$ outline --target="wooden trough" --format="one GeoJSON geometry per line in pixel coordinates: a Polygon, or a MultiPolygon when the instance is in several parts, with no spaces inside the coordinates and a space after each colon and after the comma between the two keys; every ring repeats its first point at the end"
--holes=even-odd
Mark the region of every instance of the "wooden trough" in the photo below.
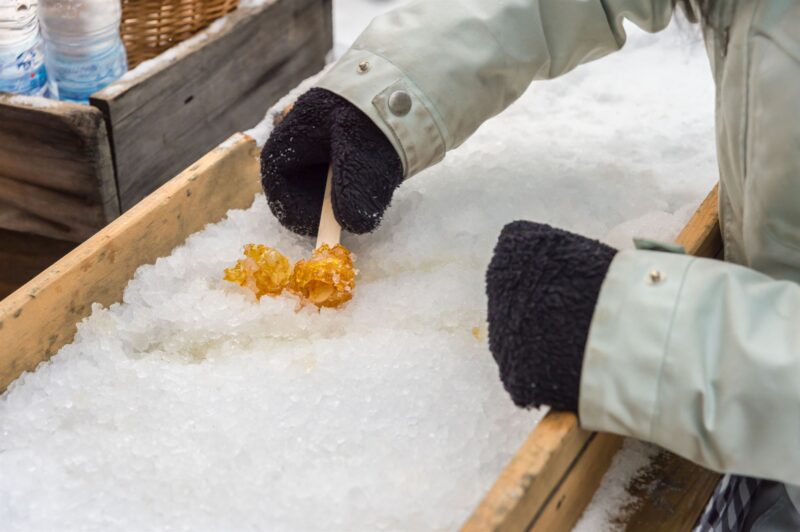
{"type": "MultiPolygon", "coordinates": [[[[93,302],[108,305],[120,301],[125,287],[139,266],[155,262],[208,223],[220,221],[229,209],[248,207],[260,189],[256,142],[248,137],[239,133],[153,193],[0,303],[0,393],[24,371],[31,371],[73,339],[77,323],[90,314],[93,302]]],[[[611,434],[591,433],[580,429],[575,415],[551,412],[538,424],[464,526],[464,531],[507,530],[531,530],[554,531],[569,530],[581,515],[623,440],[611,434]]],[[[690,528],[713,489],[717,476],[665,452],[638,487],[642,499],[625,520],[631,530],[681,530],[690,528]]],[[[722,248],[717,218],[716,190],[710,194],[677,240],[688,252],[709,257],[717,256],[722,248]]]]}
{"type": "Polygon", "coordinates": [[[254,126],[272,104],[307,77],[321,70],[332,44],[331,0],[268,0],[256,7],[242,7],[158,58],[146,68],[142,68],[93,95],[90,106],[0,93],[0,299],[8,292],[2,288],[25,274],[20,264],[7,275],[2,263],[16,260],[10,253],[11,242],[25,242],[25,235],[37,235],[31,254],[42,258],[59,254],[52,251],[70,249],[69,243],[80,243],[237,131],[254,126]]]}

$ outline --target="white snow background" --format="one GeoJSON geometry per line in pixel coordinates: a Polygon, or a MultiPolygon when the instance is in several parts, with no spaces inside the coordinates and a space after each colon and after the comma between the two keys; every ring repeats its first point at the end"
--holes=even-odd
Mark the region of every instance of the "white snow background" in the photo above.
{"type": "MultiPolygon", "coordinates": [[[[543,413],[515,409],[502,388],[486,342],[484,275],[500,227],[516,218],[545,222],[629,248],[632,235],[671,240],[715,182],[712,81],[700,38],[692,28],[674,26],[656,36],[631,29],[624,51],[581,68],[558,80],[534,84],[521,99],[438,165],[403,184],[377,233],[363,237],[345,236],[344,243],[357,254],[360,273],[355,298],[343,311],[294,311],[295,301],[285,298],[256,300],[244,290],[221,280],[222,270],[236,261],[245,242],[266,243],[297,259],[310,254],[313,243],[281,229],[260,195],[249,210],[230,212],[226,220],[205,228],[156,264],[140,268],[126,290],[123,303],[99,309],[80,326],[76,341],[35,371],[19,378],[0,398],[0,530],[451,530],[463,522],[543,413]]],[[[630,444],[579,527],[586,530],[612,529],[609,519],[625,498],[623,486],[652,450],[630,444]]],[[[336,0],[336,53],[340,53],[373,15],[400,2],[336,0]]]]}

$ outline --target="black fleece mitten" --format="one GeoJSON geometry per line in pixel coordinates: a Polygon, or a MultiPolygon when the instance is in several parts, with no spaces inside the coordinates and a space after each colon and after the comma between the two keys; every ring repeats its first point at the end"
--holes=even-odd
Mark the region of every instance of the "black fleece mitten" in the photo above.
{"type": "Polygon", "coordinates": [[[500,377],[515,404],[521,407],[536,407],[548,405],[557,410],[577,412],[581,372],[584,350],[592,317],[601,287],[616,250],[599,242],[542,224],[518,220],[503,228],[487,273],[489,345],[500,370],[500,377]]]}
{"type": "Polygon", "coordinates": [[[262,151],[261,160],[262,183],[271,210],[283,225],[294,232],[311,236],[317,233],[328,166],[333,164],[332,204],[335,217],[344,228],[351,232],[360,234],[372,231],[377,227],[403,177],[402,163],[390,142],[377,126],[360,110],[341,97],[324,89],[313,88],[301,96],[281,123],[276,126],[262,151]]]}

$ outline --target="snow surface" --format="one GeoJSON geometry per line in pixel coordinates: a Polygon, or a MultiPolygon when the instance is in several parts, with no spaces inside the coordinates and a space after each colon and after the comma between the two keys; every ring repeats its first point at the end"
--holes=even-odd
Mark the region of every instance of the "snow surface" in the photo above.
{"type": "MultiPolygon", "coordinates": [[[[313,242],[282,230],[259,195],[251,209],[230,212],[227,219],[194,235],[168,257],[139,269],[127,288],[122,304],[99,308],[81,324],[76,339],[49,362],[18,379],[0,398],[0,530],[451,530],[463,522],[543,413],[515,409],[503,390],[486,343],[484,272],[502,225],[516,219],[534,219],[629,247],[631,235],[671,239],[715,181],[712,83],[700,39],[686,29],[674,28],[654,37],[633,30],[626,50],[552,82],[536,84],[504,114],[486,123],[477,134],[443,162],[401,186],[380,230],[366,237],[345,236],[344,243],[357,254],[360,273],[355,299],[342,311],[294,311],[295,301],[288,298],[254,300],[245,290],[221,280],[222,269],[234,263],[246,242],[267,243],[295,259],[309,255],[313,242]]],[[[606,481],[620,487],[644,461],[620,460],[606,481]]],[[[365,0],[337,0],[337,10],[362,16],[365,0]]],[[[599,492],[595,504],[607,509],[621,500],[614,488],[599,492]]],[[[272,111],[260,129],[262,139],[270,133],[272,111]]],[[[588,514],[594,526],[603,527],[603,518],[588,514]]]]}
{"type": "Polygon", "coordinates": [[[45,109],[58,107],[59,103],[48,98],[19,94],[15,94],[8,97],[7,101],[12,104],[34,108],[45,109]]]}

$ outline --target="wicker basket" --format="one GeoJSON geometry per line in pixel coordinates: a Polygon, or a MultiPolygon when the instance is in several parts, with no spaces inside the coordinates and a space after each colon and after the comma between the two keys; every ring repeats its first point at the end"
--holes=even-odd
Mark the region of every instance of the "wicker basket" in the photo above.
{"type": "Polygon", "coordinates": [[[176,44],[185,40],[237,7],[240,0],[122,0],[122,16],[121,33],[127,51],[129,67],[133,68],[141,62],[154,57],[176,44]]]}

